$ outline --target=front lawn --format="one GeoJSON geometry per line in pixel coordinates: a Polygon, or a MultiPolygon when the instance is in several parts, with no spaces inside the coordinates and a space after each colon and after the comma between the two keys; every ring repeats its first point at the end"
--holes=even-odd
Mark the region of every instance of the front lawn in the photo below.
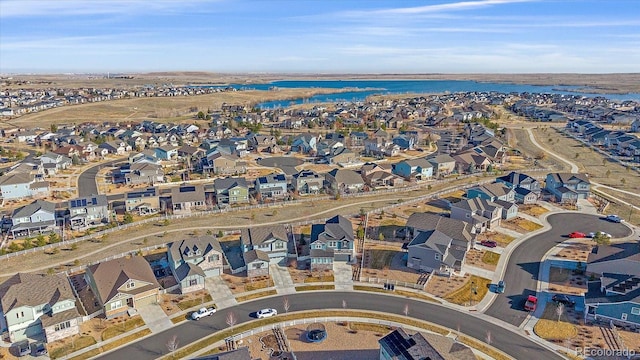
{"type": "Polygon", "coordinates": [[[474,304],[482,300],[488,291],[491,280],[473,275],[472,275],[468,281],[460,288],[444,297],[444,299],[452,303],[460,305],[467,305],[471,303],[474,304]],[[472,290],[472,283],[474,283],[475,289],[475,294],[472,290]]]}
{"type": "Polygon", "coordinates": [[[574,338],[577,334],[577,330],[575,326],[571,324],[566,313],[564,311],[559,320],[556,310],[558,305],[552,303],[548,303],[545,308],[543,315],[538,321],[534,327],[534,331],[537,335],[546,340],[565,340],[574,338]]]}
{"type": "Polygon", "coordinates": [[[500,254],[495,253],[490,251],[486,251],[483,255],[482,257],[482,261],[486,264],[493,265],[497,265],[498,262],[500,258],[500,254]]]}

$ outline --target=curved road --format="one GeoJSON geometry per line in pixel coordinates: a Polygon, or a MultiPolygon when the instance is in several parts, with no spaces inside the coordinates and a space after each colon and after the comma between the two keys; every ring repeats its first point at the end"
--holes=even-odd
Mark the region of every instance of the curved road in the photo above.
{"type": "MultiPolygon", "coordinates": [[[[346,292],[332,292],[320,297],[318,293],[303,293],[288,295],[291,311],[322,309],[331,309],[342,310],[342,302],[346,300],[347,308],[369,310],[402,315],[405,307],[408,303],[410,317],[429,321],[447,327],[455,328],[459,325],[462,333],[477,339],[484,339],[490,331],[493,345],[511,356],[520,360],[550,360],[563,359],[562,357],[519,334],[515,334],[510,330],[472,315],[437,305],[404,298],[370,293],[346,292]]],[[[231,308],[222,310],[210,317],[197,321],[187,321],[170,329],[99,357],[101,359],[113,360],[132,359],[153,359],[168,354],[166,344],[171,337],[175,335],[182,346],[203,338],[215,332],[229,328],[225,321],[228,312],[234,312],[238,320],[238,324],[253,320],[249,315],[258,309],[272,307],[284,313],[282,297],[271,297],[240,304],[231,308]]]]}
{"type": "Polygon", "coordinates": [[[78,187],[78,197],[85,197],[99,194],[97,184],[96,178],[98,173],[101,168],[107,167],[118,162],[125,161],[122,159],[118,159],[98,164],[89,168],[80,174],[78,178],[77,189],[78,187]]]}
{"type": "Polygon", "coordinates": [[[494,301],[484,314],[500,319],[518,327],[526,318],[529,313],[522,309],[527,296],[536,294],[540,262],[548,251],[567,239],[567,234],[574,231],[579,231],[584,233],[602,231],[609,233],[615,238],[625,237],[631,235],[631,231],[626,225],[609,222],[596,215],[573,213],[560,213],[549,215],[546,219],[552,228],[545,232],[532,237],[523,242],[511,253],[503,279],[506,285],[504,294],[497,296],[494,301]]]}

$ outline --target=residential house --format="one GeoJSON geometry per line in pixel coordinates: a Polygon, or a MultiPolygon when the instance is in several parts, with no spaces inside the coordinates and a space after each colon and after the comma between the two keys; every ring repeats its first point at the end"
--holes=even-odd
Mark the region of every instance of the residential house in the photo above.
{"type": "Polygon", "coordinates": [[[147,184],[154,185],[158,183],[165,183],[165,178],[162,166],[153,163],[143,162],[136,162],[136,163],[124,165],[124,167],[128,167],[128,171],[124,175],[124,180],[127,185],[134,185],[147,184]]]}
{"type": "Polygon", "coordinates": [[[586,174],[556,173],[551,173],[546,176],[545,189],[551,193],[557,202],[575,202],[579,199],[587,199],[590,195],[590,182],[586,174]]]}
{"type": "Polygon", "coordinates": [[[471,348],[451,338],[432,333],[424,333],[417,332],[409,336],[401,326],[378,340],[380,348],[379,360],[475,360],[477,358],[471,348]]]}
{"type": "Polygon", "coordinates": [[[407,246],[408,254],[407,267],[421,271],[430,272],[436,272],[443,275],[449,275],[459,273],[464,265],[466,252],[470,249],[474,240],[470,225],[462,221],[432,213],[414,213],[408,218],[406,226],[406,234],[411,240],[407,246]]]}
{"type": "Polygon", "coordinates": [[[368,140],[368,135],[366,132],[362,132],[354,131],[349,134],[350,148],[354,149],[357,148],[363,148],[364,146],[364,142],[367,138],[368,140]]]}
{"type": "Polygon", "coordinates": [[[333,262],[350,262],[355,258],[353,225],[350,220],[342,216],[338,215],[328,220],[323,224],[313,224],[311,229],[310,244],[311,270],[314,271],[328,269],[333,269],[333,262]]]}
{"type": "Polygon", "coordinates": [[[355,162],[357,158],[357,156],[354,152],[347,148],[343,147],[338,147],[336,148],[332,148],[329,153],[325,157],[325,158],[329,164],[349,164],[355,162]]]}
{"type": "Polygon", "coordinates": [[[157,213],[161,209],[160,204],[159,189],[156,187],[149,187],[145,189],[136,190],[125,193],[125,208],[127,212],[134,213],[143,216],[157,213]]]}
{"type": "Polygon", "coordinates": [[[497,200],[501,200],[509,202],[515,202],[515,191],[501,183],[497,182],[488,184],[478,185],[471,188],[467,189],[466,195],[467,199],[470,199],[478,197],[484,198],[484,199],[495,202],[497,200]]]}
{"type": "Polygon", "coordinates": [[[540,193],[536,193],[532,191],[525,188],[519,187],[515,189],[515,198],[516,202],[523,204],[532,204],[536,203],[540,195],[540,193]]]}
{"type": "Polygon", "coordinates": [[[179,286],[181,293],[186,293],[195,291],[205,289],[205,280],[208,278],[221,275],[223,271],[223,259],[224,255],[219,242],[215,237],[207,235],[208,236],[193,237],[174,242],[168,244],[168,257],[169,267],[179,286]]]}
{"type": "Polygon", "coordinates": [[[402,134],[397,136],[392,139],[392,142],[400,147],[401,150],[413,150],[415,146],[415,142],[416,138],[412,136],[406,134],[402,134]]]}
{"type": "Polygon", "coordinates": [[[257,249],[253,249],[243,253],[243,259],[246,267],[247,275],[250,278],[269,275],[269,269],[270,259],[267,253],[257,249]]]}
{"type": "Polygon", "coordinates": [[[277,137],[270,135],[261,135],[255,133],[248,136],[248,142],[250,147],[258,152],[262,152],[268,149],[277,144],[277,137]]]}
{"type": "Polygon", "coordinates": [[[427,180],[432,178],[433,174],[433,166],[427,159],[423,158],[415,158],[417,159],[403,160],[396,164],[393,170],[395,174],[399,175],[408,180],[427,180]]]}
{"type": "Polygon", "coordinates": [[[72,229],[82,229],[91,225],[95,225],[107,223],[109,218],[108,202],[106,195],[92,195],[92,196],[73,199],[68,201],[69,215],[69,222],[72,229]]]}
{"type": "Polygon", "coordinates": [[[447,176],[455,171],[456,167],[456,160],[450,156],[446,154],[441,154],[427,159],[432,165],[433,167],[433,172],[434,176],[439,177],[447,176]]]}
{"type": "Polygon", "coordinates": [[[4,175],[0,176],[0,194],[2,201],[22,199],[32,197],[47,196],[49,193],[49,183],[45,181],[40,180],[39,176],[15,170],[4,175]]]}
{"type": "Polygon", "coordinates": [[[362,176],[365,184],[371,188],[381,188],[396,187],[400,187],[405,185],[405,181],[403,178],[388,171],[377,171],[364,176],[362,176]]]}
{"type": "Polygon", "coordinates": [[[41,339],[44,334],[45,342],[51,342],[75,335],[79,333],[80,314],[76,308],[76,298],[66,275],[44,275],[25,273],[19,273],[14,275],[0,285],[0,315],[3,319],[0,323],[0,332],[8,332],[10,342],[15,342],[27,339],[41,339]]]}
{"type": "Polygon", "coordinates": [[[56,228],[55,203],[42,200],[36,200],[29,204],[21,207],[14,210],[11,217],[12,225],[10,229],[13,238],[26,237],[30,237],[36,234],[48,233],[54,231],[56,228]]]}
{"type": "Polygon", "coordinates": [[[353,170],[345,169],[334,169],[324,175],[330,189],[335,193],[356,193],[362,191],[364,187],[364,181],[359,173],[353,170]]]}
{"type": "Polygon", "coordinates": [[[294,137],[291,143],[291,152],[297,152],[305,154],[313,153],[317,153],[317,143],[319,139],[319,135],[309,133],[301,134],[294,137]]]}
{"type": "Polygon", "coordinates": [[[462,200],[458,202],[451,204],[451,218],[469,223],[472,227],[472,231],[477,234],[493,228],[500,225],[502,216],[502,207],[495,203],[480,197],[462,200]]]}
{"type": "Polygon", "coordinates": [[[298,173],[293,175],[292,184],[293,189],[300,195],[317,194],[321,192],[323,188],[324,180],[324,176],[321,175],[311,170],[302,170],[298,173]]]}
{"type": "Polygon", "coordinates": [[[125,155],[133,150],[132,146],[123,141],[109,141],[98,145],[98,148],[105,149],[111,154],[121,155],[125,155]]]}
{"type": "Polygon", "coordinates": [[[472,174],[472,173],[488,171],[492,163],[486,156],[477,153],[472,150],[459,153],[452,156],[455,161],[458,174],[472,174]]]}
{"type": "Polygon", "coordinates": [[[288,194],[287,187],[288,189],[288,184],[284,174],[268,174],[270,175],[262,176],[256,178],[255,183],[255,189],[256,193],[262,201],[269,199],[280,199],[285,198],[288,194]]]}
{"type": "Polygon", "coordinates": [[[640,326],[640,255],[638,241],[596,246],[588,256],[586,271],[595,275],[596,281],[588,281],[588,291],[585,296],[585,318],[590,319],[602,320],[631,325],[640,326]]]}
{"type": "Polygon", "coordinates": [[[213,173],[217,175],[236,175],[246,173],[246,162],[242,161],[235,155],[222,154],[218,150],[210,153],[202,159],[203,168],[203,172],[213,173]]]}
{"type": "Polygon", "coordinates": [[[241,233],[241,243],[243,252],[247,252],[251,250],[259,250],[265,253],[272,263],[277,263],[285,259],[287,255],[288,233],[284,225],[273,225],[269,226],[266,226],[243,229],[241,233]]]}
{"type": "Polygon", "coordinates": [[[159,147],[155,148],[155,155],[157,159],[162,160],[170,160],[175,159],[178,155],[178,147],[177,147],[170,145],[164,145],[159,147]]]}
{"type": "Polygon", "coordinates": [[[509,174],[501,177],[496,178],[496,182],[502,183],[509,187],[513,189],[521,188],[529,190],[536,194],[540,194],[541,190],[540,182],[534,178],[526,174],[517,172],[510,172],[509,174]]]}
{"type": "Polygon", "coordinates": [[[206,200],[204,188],[202,185],[182,185],[178,187],[171,188],[170,200],[172,212],[175,214],[188,214],[198,210],[202,210],[206,208],[206,200]]]}
{"type": "Polygon", "coordinates": [[[506,201],[498,199],[493,202],[498,205],[502,208],[501,215],[503,220],[509,220],[514,218],[517,217],[519,208],[517,204],[514,202],[510,201],[506,201]]]}
{"type": "Polygon", "coordinates": [[[154,304],[159,301],[159,291],[160,287],[148,262],[141,256],[130,256],[102,262],[86,267],[85,279],[95,295],[106,317],[110,318],[124,314],[130,309],[137,309],[144,306],[154,304]]]}
{"type": "Polygon", "coordinates": [[[226,177],[228,178],[214,179],[214,187],[216,203],[220,206],[225,204],[230,205],[248,203],[249,201],[249,188],[246,179],[241,177],[226,177]]]}
{"type": "Polygon", "coordinates": [[[58,154],[52,152],[48,152],[40,156],[40,162],[45,166],[48,164],[53,164],[57,170],[63,170],[69,168],[72,164],[71,158],[58,154]]]}

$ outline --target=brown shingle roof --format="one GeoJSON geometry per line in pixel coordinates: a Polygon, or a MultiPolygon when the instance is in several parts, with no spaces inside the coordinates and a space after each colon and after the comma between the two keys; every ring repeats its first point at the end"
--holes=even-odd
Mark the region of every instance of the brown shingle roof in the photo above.
{"type": "Polygon", "coordinates": [[[86,270],[92,273],[97,288],[98,294],[103,304],[107,302],[115,296],[118,292],[118,288],[131,279],[149,283],[155,287],[160,287],[148,262],[142,256],[135,256],[130,258],[120,258],[104,262],[91,266],[86,270]]]}
{"type": "Polygon", "coordinates": [[[16,307],[27,305],[30,306],[42,305],[47,303],[53,305],[58,302],[67,299],[76,300],[67,277],[63,275],[54,275],[48,276],[22,273],[18,273],[0,285],[0,294],[3,294],[1,300],[2,308],[5,313],[16,307]]]}
{"type": "Polygon", "coordinates": [[[267,226],[245,229],[242,230],[242,244],[250,246],[255,246],[259,245],[263,243],[267,240],[271,238],[281,239],[286,242],[288,238],[287,232],[284,225],[270,225],[272,226],[267,226]]]}

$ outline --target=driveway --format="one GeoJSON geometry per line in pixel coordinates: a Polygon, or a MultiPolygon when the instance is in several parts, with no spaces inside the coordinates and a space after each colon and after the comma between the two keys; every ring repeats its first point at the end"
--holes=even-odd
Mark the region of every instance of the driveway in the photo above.
{"type": "Polygon", "coordinates": [[[492,305],[483,313],[519,327],[529,314],[522,309],[527,295],[536,295],[538,276],[540,268],[540,261],[550,249],[568,239],[567,234],[573,231],[590,232],[602,231],[612,234],[614,238],[628,237],[632,232],[626,225],[609,222],[596,215],[576,213],[560,213],[547,216],[547,220],[552,227],[549,231],[542,233],[530,238],[516,248],[510,256],[503,278],[506,284],[505,293],[497,296],[492,305]]]}
{"type": "Polygon", "coordinates": [[[145,323],[153,333],[157,333],[173,327],[173,324],[160,305],[156,304],[150,304],[137,308],[138,312],[141,316],[145,323]]]}

